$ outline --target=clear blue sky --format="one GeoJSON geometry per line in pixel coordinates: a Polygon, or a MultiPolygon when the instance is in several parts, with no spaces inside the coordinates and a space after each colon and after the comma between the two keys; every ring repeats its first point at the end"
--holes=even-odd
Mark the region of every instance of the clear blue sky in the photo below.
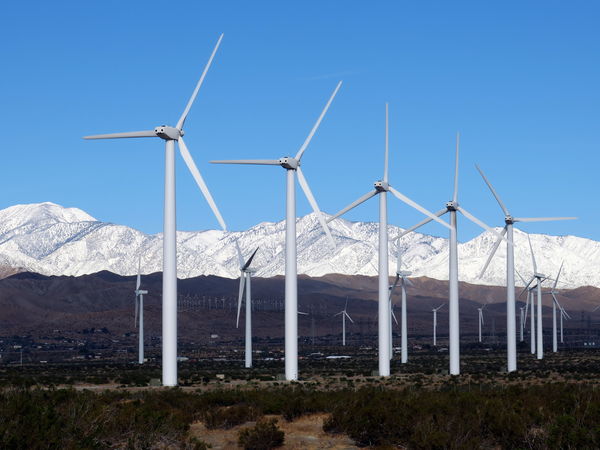
{"type": "MultiPolygon", "coordinates": [[[[262,221],[278,221],[284,217],[284,171],[276,167],[210,166],[209,159],[273,158],[296,153],[338,80],[345,82],[303,159],[303,169],[323,210],[332,214],[368,190],[382,174],[384,102],[391,102],[391,184],[435,212],[451,197],[454,136],[458,129],[462,132],[460,194],[461,205],[491,225],[502,225],[502,214],[473,167],[479,162],[515,216],[576,215],[579,221],[522,225],[524,230],[554,234],[572,234],[600,240],[599,175],[600,125],[600,3],[587,1],[412,1],[306,1],[298,2],[265,1],[175,2],[128,1],[66,2],[21,1],[3,4],[0,116],[3,126],[0,206],[46,201],[82,208],[99,219],[132,226],[152,234],[162,229],[163,145],[159,139],[83,142],[82,135],[148,129],[160,124],[175,124],[220,33],[225,32],[224,41],[186,124],[186,141],[231,230],[242,230],[262,221]]],[[[219,227],[180,158],[177,164],[178,228],[185,231],[219,227]]],[[[390,197],[390,223],[407,227],[422,217],[390,197]]],[[[347,215],[350,220],[376,220],[378,202],[372,201],[347,215]]],[[[479,228],[461,220],[459,238],[465,241],[480,233],[479,228]]],[[[307,201],[299,194],[298,215],[309,213],[307,201]]],[[[423,231],[438,235],[447,233],[434,223],[423,231]]]]}

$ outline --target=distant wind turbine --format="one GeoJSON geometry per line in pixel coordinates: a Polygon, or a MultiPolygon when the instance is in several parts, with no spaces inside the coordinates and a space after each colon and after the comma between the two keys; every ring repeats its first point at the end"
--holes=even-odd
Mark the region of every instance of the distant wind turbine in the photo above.
{"type": "Polygon", "coordinates": [[[140,255],[138,265],[138,272],[136,280],[135,299],[135,324],[138,325],[138,316],[139,318],[138,343],[138,364],[144,364],[144,315],[143,296],[148,294],[148,290],[140,290],[141,282],[141,257],[140,255]]]}
{"type": "Polygon", "coordinates": [[[219,160],[210,162],[217,164],[232,164],[280,166],[286,170],[286,205],[285,270],[285,374],[286,380],[298,380],[298,316],[297,281],[296,204],[295,183],[296,177],[325,233],[333,248],[335,248],[335,243],[325,220],[310,189],[301,169],[301,159],[303,155],[342,84],[340,80],[313,127],[308,136],[294,157],[285,156],[277,160],[219,160]]]}
{"type": "Polygon", "coordinates": [[[342,319],[342,345],[345,346],[346,344],[346,318],[348,318],[353,324],[354,322],[347,312],[348,297],[346,297],[346,301],[345,304],[344,309],[334,315],[334,317],[340,315],[341,315],[342,319]]]}
{"type": "Polygon", "coordinates": [[[443,304],[438,307],[432,309],[433,315],[433,347],[437,346],[437,312],[446,304],[443,304]]]}
{"type": "MultiPolygon", "coordinates": [[[[163,125],[156,127],[152,130],[87,136],[83,139],[103,139],[157,137],[165,140],[165,176],[163,238],[163,256],[162,337],[162,383],[166,386],[176,386],[178,381],[177,374],[177,280],[176,223],[175,174],[175,142],[177,142],[182,157],[224,231],[226,225],[183,139],[184,132],[183,128],[185,121],[223,37],[223,33],[218,40],[199,80],[186,106],[175,127],[163,125]]],[[[170,92],[168,88],[158,90],[163,93],[170,92]]]]}
{"type": "Polygon", "coordinates": [[[478,312],[478,319],[479,343],[483,342],[482,341],[482,327],[484,323],[483,311],[487,305],[484,304],[482,307],[477,308],[478,312]]]}
{"type": "Polygon", "coordinates": [[[400,250],[397,259],[396,277],[394,282],[390,291],[390,299],[396,286],[400,283],[401,291],[401,363],[407,363],[408,356],[407,337],[407,321],[406,286],[411,286],[414,284],[407,278],[412,272],[408,271],[404,271],[400,268],[402,264],[400,250]]]}
{"type": "Polygon", "coordinates": [[[250,268],[251,263],[257,252],[258,248],[254,251],[248,260],[244,261],[238,242],[236,241],[236,247],[240,269],[240,279],[237,314],[236,324],[236,328],[239,328],[239,322],[241,307],[245,289],[245,368],[252,368],[252,322],[251,318],[252,312],[251,281],[252,275],[255,271],[250,268]]]}

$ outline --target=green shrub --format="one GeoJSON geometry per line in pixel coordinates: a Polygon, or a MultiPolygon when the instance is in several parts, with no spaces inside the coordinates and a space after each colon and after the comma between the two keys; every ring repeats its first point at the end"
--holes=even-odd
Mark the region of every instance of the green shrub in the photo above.
{"type": "Polygon", "coordinates": [[[204,420],[205,426],[209,429],[215,429],[220,428],[225,430],[249,421],[255,420],[262,415],[258,409],[247,405],[242,404],[225,407],[221,407],[207,411],[204,415],[204,420]]]}
{"type": "Polygon", "coordinates": [[[238,435],[238,444],[246,450],[269,450],[283,445],[284,441],[284,432],[278,428],[276,419],[271,419],[269,420],[261,420],[253,427],[241,429],[238,435]]]}

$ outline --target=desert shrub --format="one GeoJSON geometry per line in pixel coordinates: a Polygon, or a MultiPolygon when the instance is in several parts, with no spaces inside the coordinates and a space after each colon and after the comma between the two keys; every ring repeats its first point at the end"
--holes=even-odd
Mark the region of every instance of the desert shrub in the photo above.
{"type": "Polygon", "coordinates": [[[255,420],[262,415],[259,410],[251,406],[243,404],[239,405],[236,405],[224,407],[219,407],[205,412],[204,419],[205,426],[210,429],[218,429],[216,428],[228,429],[249,421],[255,420]]]}
{"type": "Polygon", "coordinates": [[[269,450],[283,445],[284,441],[284,432],[278,428],[276,419],[272,419],[268,420],[261,420],[253,427],[241,429],[238,435],[238,444],[246,450],[269,450]]]}

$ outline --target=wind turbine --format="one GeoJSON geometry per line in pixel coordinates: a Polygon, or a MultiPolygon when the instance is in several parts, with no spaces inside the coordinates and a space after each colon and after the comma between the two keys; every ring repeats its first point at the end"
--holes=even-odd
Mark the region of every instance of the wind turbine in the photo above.
{"type": "Polygon", "coordinates": [[[255,271],[250,268],[251,263],[257,252],[258,248],[254,251],[247,261],[244,260],[238,243],[236,239],[236,247],[240,268],[240,279],[237,314],[236,324],[236,328],[239,328],[239,322],[241,307],[245,289],[245,360],[245,368],[252,368],[252,333],[251,314],[252,310],[251,289],[251,279],[252,275],[255,271]]]}
{"type": "Polygon", "coordinates": [[[335,314],[334,317],[340,315],[342,316],[342,345],[345,346],[346,344],[346,318],[348,318],[353,324],[354,322],[347,312],[347,308],[348,298],[347,296],[345,305],[343,310],[335,314]]]}
{"type": "Polygon", "coordinates": [[[136,281],[135,298],[135,325],[138,326],[138,316],[139,318],[138,343],[138,363],[143,365],[144,361],[144,318],[143,314],[144,310],[143,305],[143,296],[149,293],[147,290],[140,290],[141,282],[141,257],[140,255],[138,265],[138,272],[136,281]]]}
{"type": "MultiPolygon", "coordinates": [[[[450,368],[449,372],[452,376],[460,374],[460,343],[459,320],[459,301],[458,278],[458,252],[457,229],[457,212],[459,212],[465,217],[485,230],[495,234],[505,241],[505,238],[487,225],[460,206],[458,202],[458,185],[459,151],[460,136],[457,132],[456,141],[456,148],[454,182],[453,196],[451,201],[446,202],[443,209],[435,213],[436,218],[449,212],[450,218],[449,255],[449,344],[450,368]]],[[[398,239],[411,232],[430,222],[431,218],[428,218],[401,233],[398,239]]],[[[513,242],[509,242],[511,246],[513,242]]]]}
{"type": "Polygon", "coordinates": [[[211,161],[211,163],[224,164],[267,165],[280,166],[286,170],[286,226],[285,249],[286,253],[285,274],[285,374],[286,380],[298,380],[298,361],[297,278],[296,231],[296,205],[295,180],[297,175],[298,181],[332,246],[335,247],[335,243],[325,220],[310,189],[301,169],[301,159],[338,91],[341,86],[341,80],[336,87],[306,139],[294,157],[285,156],[277,160],[225,160],[211,161]]]}
{"type": "Polygon", "coordinates": [[[165,141],[164,219],[163,224],[163,268],[162,325],[163,334],[162,339],[162,381],[164,386],[177,386],[177,269],[176,246],[176,211],[175,188],[175,142],[177,141],[181,155],[220,224],[225,231],[226,225],[183,139],[184,132],[183,127],[186,119],[223,37],[222,33],[186,106],[175,127],[163,125],[156,127],[152,130],[87,136],[83,139],[103,139],[157,137],[165,141]]]}
{"type": "Polygon", "coordinates": [[[406,293],[406,286],[412,286],[413,284],[407,277],[413,273],[409,271],[403,271],[401,268],[401,256],[399,251],[397,260],[396,277],[393,285],[390,291],[390,299],[396,286],[400,281],[401,293],[401,363],[407,363],[408,356],[407,339],[407,316],[406,293]]]}
{"type": "Polygon", "coordinates": [[[438,307],[432,309],[433,315],[433,346],[437,346],[437,311],[441,309],[446,304],[443,304],[438,307]]]}
{"type": "Polygon", "coordinates": [[[520,342],[523,342],[524,340],[524,322],[525,318],[524,311],[526,307],[525,305],[524,307],[520,307],[520,342]]]}
{"type": "Polygon", "coordinates": [[[570,318],[558,301],[556,294],[560,293],[556,289],[562,269],[564,263],[561,263],[558,273],[553,285],[552,289],[548,293],[552,295],[553,301],[553,352],[557,352],[558,348],[557,329],[557,322],[556,311],[557,307],[559,308],[560,320],[560,342],[563,343],[563,317],[570,318]]]}
{"type": "MultiPolygon", "coordinates": [[[[530,316],[530,349],[532,355],[536,353],[535,325],[534,295],[533,292],[537,286],[530,286],[526,289],[527,293],[527,297],[525,309],[524,323],[526,324],[528,312],[530,316]]],[[[524,286],[528,285],[528,284],[518,271],[515,271],[521,280],[524,286]]],[[[519,297],[525,292],[525,288],[519,295],[519,297]]]]}
{"type": "MultiPolygon", "coordinates": [[[[543,359],[543,341],[542,318],[542,295],[541,286],[543,281],[547,278],[546,275],[542,274],[537,271],[537,266],[531,242],[529,235],[528,236],[528,240],[532,259],[533,271],[533,275],[530,281],[527,283],[522,292],[524,292],[531,284],[535,280],[537,284],[536,288],[537,294],[537,340],[536,338],[537,346],[537,359],[543,359]]],[[[533,303],[532,304],[532,315],[533,313],[533,303]]],[[[533,302],[533,296],[531,301],[533,302]]]]}
{"type": "Polygon", "coordinates": [[[478,322],[479,328],[478,326],[479,334],[479,343],[483,342],[482,341],[482,327],[484,324],[483,310],[488,305],[484,304],[481,308],[477,308],[478,312],[478,322]]]}
{"type": "Polygon", "coordinates": [[[450,226],[427,210],[392,187],[388,181],[389,130],[388,107],[386,102],[385,141],[385,152],[383,178],[374,183],[374,189],[365,194],[328,219],[328,221],[334,220],[369,199],[379,194],[379,264],[378,273],[379,277],[378,284],[378,320],[379,376],[390,376],[390,357],[391,353],[390,338],[390,330],[391,326],[389,298],[388,236],[387,221],[387,192],[391,192],[396,198],[431,218],[428,220],[435,220],[446,227],[450,228],[450,226]]]}
{"type": "MultiPolygon", "coordinates": [[[[516,339],[515,320],[515,290],[514,267],[514,245],[507,245],[507,255],[506,259],[507,269],[506,275],[507,283],[507,369],[510,372],[517,370],[516,339]]],[[[562,220],[571,220],[575,217],[556,217],[534,218],[516,218],[512,216],[500,198],[498,194],[481,169],[476,165],[478,171],[494,197],[498,203],[505,216],[505,225],[501,233],[503,236],[507,236],[509,242],[513,242],[513,224],[516,222],[536,222],[562,220]]],[[[497,239],[487,260],[479,276],[481,279],[500,244],[501,240],[497,239]]]]}

